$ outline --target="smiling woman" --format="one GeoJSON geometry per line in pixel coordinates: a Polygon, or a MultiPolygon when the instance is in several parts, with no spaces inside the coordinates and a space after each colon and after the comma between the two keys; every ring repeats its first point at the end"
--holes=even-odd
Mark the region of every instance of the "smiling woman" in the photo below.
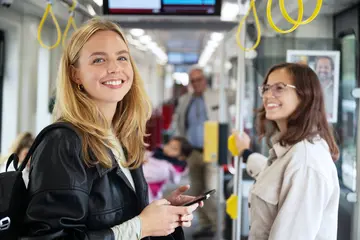
{"type": "Polygon", "coordinates": [[[236,134],[238,151],[247,163],[247,172],[257,180],[251,188],[249,198],[250,203],[251,227],[249,235],[250,240],[260,239],[276,240],[299,239],[316,240],[320,239],[335,240],[337,236],[337,228],[340,191],[337,172],[334,162],[338,159],[339,152],[331,129],[327,122],[324,100],[320,82],[315,72],[306,65],[290,63],[283,63],[272,67],[266,76],[262,85],[259,89],[263,104],[258,115],[258,134],[262,137],[266,137],[270,148],[268,160],[263,155],[249,151],[250,139],[246,134],[236,134]]]}
{"type": "Polygon", "coordinates": [[[188,190],[189,186],[181,187],[165,199],[158,200],[148,205],[148,191],[141,166],[144,162],[145,144],[144,145],[145,125],[151,113],[149,100],[144,90],[143,83],[129,52],[127,43],[118,26],[112,22],[95,19],[87,23],[75,32],[64,50],[58,75],[57,95],[54,112],[56,122],[65,122],[70,128],[59,128],[47,134],[32,156],[29,186],[29,201],[25,218],[27,234],[35,239],[95,239],[118,240],[149,239],[153,236],[160,236],[161,240],[185,239],[181,227],[191,226],[192,212],[197,208],[198,204],[183,208],[183,203],[191,201],[193,197],[181,195],[184,191],[188,190]]]}
{"type": "Polygon", "coordinates": [[[81,49],[79,58],[72,67],[73,77],[73,81],[80,86],[82,93],[90,96],[94,102],[99,108],[108,122],[111,123],[118,101],[119,103],[129,91],[133,83],[134,73],[129,54],[127,45],[118,33],[111,31],[98,31],[85,44],[83,48],[81,49]]]}
{"type": "Polygon", "coordinates": [[[263,106],[265,110],[266,119],[268,120],[275,121],[280,132],[285,132],[287,127],[287,120],[293,113],[297,108],[300,101],[299,97],[296,93],[296,86],[293,85],[294,81],[290,74],[286,71],[288,70],[284,68],[272,72],[268,76],[266,82],[260,87],[261,91],[261,95],[263,99],[263,106]]]}

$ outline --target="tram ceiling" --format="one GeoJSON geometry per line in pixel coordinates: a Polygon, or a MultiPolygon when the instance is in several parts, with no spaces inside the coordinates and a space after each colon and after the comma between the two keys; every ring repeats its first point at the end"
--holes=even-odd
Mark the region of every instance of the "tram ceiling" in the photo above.
{"type": "Polygon", "coordinates": [[[168,52],[191,52],[200,53],[206,42],[204,42],[208,39],[211,32],[203,30],[194,31],[184,30],[177,30],[167,31],[157,30],[150,33],[156,36],[159,41],[159,43],[166,47],[168,52]]]}
{"type": "MultiPolygon", "coordinates": [[[[116,22],[124,29],[134,29],[139,28],[144,30],[153,36],[153,40],[157,41],[169,52],[193,52],[200,53],[213,32],[227,32],[235,28],[239,22],[235,21],[222,21],[220,17],[209,17],[159,16],[121,16],[103,16],[116,22]]],[[[320,15],[333,15],[360,2],[360,0],[323,0],[323,4],[320,15]]],[[[260,20],[263,32],[271,31],[267,25],[266,12],[266,7],[268,0],[256,0],[257,10],[260,20]]],[[[272,13],[275,23],[281,26],[281,22],[285,21],[281,15],[279,10],[278,1],[273,1],[273,6],[272,13]]],[[[304,11],[305,18],[309,16],[313,11],[316,4],[315,0],[303,0],[305,8],[304,11]]],[[[17,3],[22,3],[22,8],[24,12],[30,8],[25,7],[25,2],[29,5],[40,7],[38,0],[28,0],[23,2],[22,0],[13,0],[17,3]]],[[[77,1],[85,6],[92,5],[97,13],[101,15],[101,7],[96,5],[93,0],[79,0],[77,1]]],[[[298,8],[296,1],[288,1],[287,8],[290,15],[296,15],[298,8]]],[[[237,4],[239,0],[223,0],[223,3],[228,3],[237,4]]],[[[253,19],[250,15],[248,22],[252,25],[253,19]]],[[[61,12],[60,16],[67,16],[67,14],[61,12]]],[[[247,0],[241,0],[243,4],[247,0]]],[[[59,3],[65,0],[59,0],[59,3]]],[[[66,10],[65,8],[60,10],[66,10]]]]}

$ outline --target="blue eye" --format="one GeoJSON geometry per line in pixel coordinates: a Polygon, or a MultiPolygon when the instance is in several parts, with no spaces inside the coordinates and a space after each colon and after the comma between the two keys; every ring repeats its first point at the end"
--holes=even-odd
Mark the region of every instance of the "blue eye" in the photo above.
{"type": "Polygon", "coordinates": [[[105,60],[101,58],[97,58],[93,60],[93,63],[100,63],[104,61],[105,60]]]}
{"type": "Polygon", "coordinates": [[[119,57],[118,59],[122,61],[127,61],[127,58],[125,57],[119,57]]]}

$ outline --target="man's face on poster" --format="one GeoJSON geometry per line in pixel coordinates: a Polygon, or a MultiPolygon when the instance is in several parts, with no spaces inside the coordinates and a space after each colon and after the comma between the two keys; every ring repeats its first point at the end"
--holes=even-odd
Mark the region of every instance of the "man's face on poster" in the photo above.
{"type": "Polygon", "coordinates": [[[319,58],[316,64],[316,68],[315,70],[322,85],[326,87],[327,86],[332,83],[333,72],[332,65],[330,59],[326,58],[319,58]]]}

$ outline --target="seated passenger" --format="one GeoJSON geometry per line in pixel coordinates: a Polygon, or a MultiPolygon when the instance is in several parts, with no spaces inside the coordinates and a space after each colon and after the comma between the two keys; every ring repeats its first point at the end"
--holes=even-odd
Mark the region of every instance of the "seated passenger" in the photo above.
{"type": "Polygon", "coordinates": [[[257,179],[251,189],[249,197],[250,219],[250,227],[249,240],[265,239],[272,240],[318,240],[322,239],[331,240],[337,240],[338,211],[340,192],[337,171],[334,162],[338,159],[339,151],[333,136],[332,130],[327,121],[323,94],[319,80],[315,72],[306,65],[289,63],[284,63],[271,68],[259,90],[263,103],[258,115],[258,133],[260,137],[266,137],[270,146],[269,157],[266,162],[261,154],[253,153],[249,150],[250,140],[248,136],[236,134],[238,150],[248,164],[247,168],[250,175],[257,179]]]}
{"type": "MultiPolygon", "coordinates": [[[[8,154],[2,157],[2,162],[0,166],[0,172],[4,172],[6,171],[6,167],[7,161],[10,155],[14,153],[18,156],[19,160],[19,165],[25,158],[27,154],[27,153],[34,141],[34,138],[32,134],[28,132],[24,132],[24,133],[19,134],[13,143],[10,149],[8,154]]],[[[23,171],[23,178],[26,186],[28,185],[30,161],[29,161],[26,168],[23,171]]],[[[8,171],[15,171],[13,164],[10,164],[8,171]]]]}
{"type": "Polygon", "coordinates": [[[151,202],[162,197],[162,190],[165,184],[169,182],[176,184],[178,184],[182,175],[184,175],[187,165],[186,160],[192,152],[192,148],[189,142],[183,137],[174,137],[162,148],[158,148],[153,152],[146,152],[146,162],[143,166],[144,175],[147,182],[149,186],[149,198],[151,202]]]}
{"type": "Polygon", "coordinates": [[[102,19],[93,19],[76,30],[63,51],[59,69],[54,114],[56,121],[66,123],[70,128],[59,128],[49,132],[38,146],[32,157],[28,195],[29,203],[26,211],[24,228],[31,239],[94,240],[133,240],[143,239],[150,240],[154,237],[158,240],[184,240],[184,234],[181,227],[189,227],[193,218],[192,213],[200,204],[185,207],[181,205],[195,198],[181,195],[190,187],[180,187],[166,198],[148,204],[148,188],[141,167],[144,161],[145,147],[145,125],[151,114],[150,102],[124,36],[117,24],[102,19]]]}

